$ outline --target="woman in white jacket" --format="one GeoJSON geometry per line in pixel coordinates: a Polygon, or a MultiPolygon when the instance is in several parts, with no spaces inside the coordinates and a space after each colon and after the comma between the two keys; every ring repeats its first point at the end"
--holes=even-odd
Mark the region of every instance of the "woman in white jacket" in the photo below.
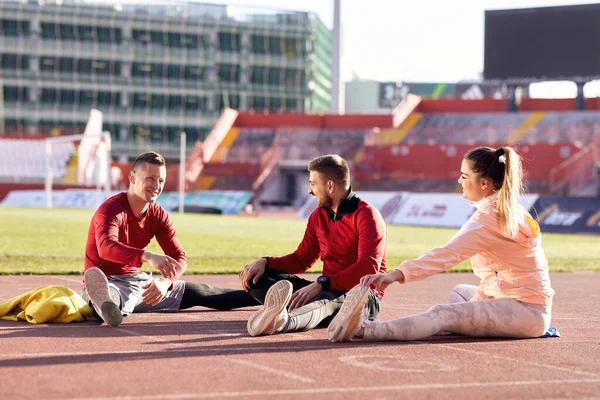
{"type": "Polygon", "coordinates": [[[538,337],[544,334],[550,325],[552,299],[554,294],[549,278],[548,263],[542,248],[539,225],[518,202],[522,186],[522,170],[520,157],[510,146],[495,150],[486,147],[473,149],[462,160],[460,182],[464,197],[472,202],[476,210],[455,236],[444,245],[428,252],[413,260],[406,260],[391,273],[364,276],[356,287],[349,291],[341,309],[328,328],[328,338],[334,342],[360,338],[367,340],[417,340],[443,332],[482,337],[508,337],[523,338],[538,337]],[[368,321],[362,311],[370,288],[380,292],[393,282],[406,283],[420,280],[453,267],[470,257],[473,271],[481,280],[480,286],[458,285],[451,291],[448,304],[432,306],[427,312],[384,322],[368,321]]]}

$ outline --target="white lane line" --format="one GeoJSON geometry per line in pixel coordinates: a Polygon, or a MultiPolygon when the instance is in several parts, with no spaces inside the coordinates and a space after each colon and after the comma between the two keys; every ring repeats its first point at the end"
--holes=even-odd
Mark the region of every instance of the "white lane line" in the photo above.
{"type": "Polygon", "coordinates": [[[83,397],[68,399],[69,400],[159,400],[165,399],[169,400],[180,399],[207,398],[221,398],[225,397],[244,398],[255,396],[264,396],[301,395],[341,393],[397,391],[401,393],[408,390],[427,390],[450,389],[477,388],[484,388],[510,386],[588,384],[600,383],[600,379],[566,379],[564,380],[541,380],[519,381],[505,381],[458,383],[420,384],[406,384],[386,386],[331,387],[271,390],[252,390],[246,391],[212,392],[169,394],[112,397],[83,397]]]}
{"type": "Polygon", "coordinates": [[[515,358],[497,355],[496,354],[473,350],[457,347],[450,345],[440,344],[436,344],[431,342],[417,341],[413,341],[413,343],[434,345],[434,346],[446,348],[471,354],[481,355],[486,357],[491,358],[510,361],[519,364],[527,364],[535,366],[541,368],[549,369],[581,375],[586,376],[595,377],[599,376],[595,373],[592,373],[584,371],[575,370],[572,368],[566,368],[553,365],[537,363],[529,361],[526,361],[515,358]]]}
{"type": "Polygon", "coordinates": [[[580,318],[574,317],[570,318],[564,317],[554,317],[553,315],[552,319],[555,320],[579,320],[587,322],[600,322],[600,319],[596,319],[584,317],[578,317],[580,318]]]}
{"type": "Polygon", "coordinates": [[[313,379],[277,369],[268,367],[264,365],[254,363],[249,361],[236,359],[231,360],[236,363],[254,368],[262,371],[267,372],[287,378],[297,380],[306,383],[313,383],[314,381],[313,379]]]}
{"type": "Polygon", "coordinates": [[[375,355],[355,355],[338,357],[340,361],[358,368],[364,368],[395,372],[428,373],[456,371],[460,368],[452,364],[417,360],[413,358],[407,359],[401,356],[384,355],[379,354],[375,355]]]}

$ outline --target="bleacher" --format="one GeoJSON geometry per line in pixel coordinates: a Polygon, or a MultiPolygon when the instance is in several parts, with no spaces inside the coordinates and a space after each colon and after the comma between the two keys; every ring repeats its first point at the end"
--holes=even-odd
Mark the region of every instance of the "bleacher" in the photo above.
{"type": "Polygon", "coordinates": [[[259,160],[266,151],[273,145],[275,133],[273,129],[267,128],[242,128],[237,137],[228,151],[225,159],[229,161],[242,162],[255,161],[259,160]]]}
{"type": "Polygon", "coordinates": [[[320,155],[327,154],[338,154],[346,159],[352,159],[357,152],[361,149],[364,144],[364,140],[369,130],[359,129],[329,129],[307,128],[279,128],[276,133],[275,143],[279,148],[282,159],[297,160],[310,160],[320,155]]]}
{"type": "Polygon", "coordinates": [[[547,112],[537,125],[533,126],[518,142],[521,143],[532,144],[543,143],[556,144],[569,143],[581,148],[585,147],[592,143],[600,143],[600,111],[571,111],[569,112],[547,112]]]}
{"type": "MultiPolygon", "coordinates": [[[[12,139],[0,138],[0,181],[10,183],[43,183],[46,176],[46,144],[44,140],[22,139],[12,139]]],[[[62,143],[53,143],[51,163],[55,181],[61,181],[64,179],[69,161],[75,152],[75,145],[71,142],[66,142],[62,143]]]]}
{"type": "Polygon", "coordinates": [[[420,192],[435,192],[444,193],[456,191],[459,186],[457,180],[415,180],[393,179],[385,179],[385,178],[375,182],[362,182],[356,185],[356,189],[363,191],[397,191],[420,192]]]}
{"type": "Polygon", "coordinates": [[[458,171],[461,157],[473,147],[484,146],[497,147],[508,144],[514,146],[522,156],[529,192],[547,193],[563,183],[550,182],[550,172],[593,143],[600,144],[600,111],[554,111],[533,113],[436,113],[423,116],[404,138],[401,143],[381,146],[366,146],[364,152],[365,156],[360,162],[361,172],[370,171],[367,175],[358,173],[366,178],[360,187],[369,190],[405,190],[414,192],[431,191],[453,191],[456,187],[456,177],[449,172],[458,171]],[[372,177],[379,173],[377,179],[372,177]]]}
{"type": "Polygon", "coordinates": [[[532,113],[463,113],[457,114],[445,113],[424,115],[403,139],[402,143],[412,144],[417,143],[433,144],[450,143],[463,143],[473,145],[480,145],[496,143],[504,143],[513,131],[523,124],[532,113]]]}

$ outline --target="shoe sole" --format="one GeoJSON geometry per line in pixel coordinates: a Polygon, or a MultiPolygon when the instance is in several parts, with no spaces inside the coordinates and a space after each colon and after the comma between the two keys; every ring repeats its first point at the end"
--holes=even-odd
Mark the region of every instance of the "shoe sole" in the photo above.
{"type": "Polygon", "coordinates": [[[293,286],[289,281],[283,280],[275,283],[268,291],[265,297],[264,305],[251,316],[248,321],[247,326],[248,333],[252,336],[256,336],[268,334],[272,334],[277,328],[278,317],[290,301],[293,291],[293,286]]]}
{"type": "Polygon", "coordinates": [[[94,267],[85,271],[84,276],[85,287],[89,297],[100,316],[110,327],[117,327],[122,323],[123,317],[119,307],[113,301],[110,296],[109,290],[108,281],[104,273],[98,268],[94,267]]]}
{"type": "Polygon", "coordinates": [[[348,292],[339,311],[328,326],[327,333],[328,339],[333,342],[349,341],[358,329],[361,321],[362,314],[369,292],[369,287],[362,285],[358,285],[348,292]]]}

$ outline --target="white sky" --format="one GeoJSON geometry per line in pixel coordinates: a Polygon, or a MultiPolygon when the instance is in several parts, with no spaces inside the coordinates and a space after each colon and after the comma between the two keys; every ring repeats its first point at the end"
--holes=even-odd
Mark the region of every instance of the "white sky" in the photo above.
{"type": "MultiPolygon", "coordinates": [[[[475,79],[483,70],[484,44],[484,10],[598,3],[600,0],[591,1],[581,0],[387,0],[341,0],[342,10],[342,79],[349,80],[354,77],[382,81],[454,82],[464,79],[475,79]]],[[[315,12],[329,28],[333,25],[333,0],[206,0],[209,3],[248,7],[262,7],[315,12]]],[[[531,89],[532,95],[543,97],[575,97],[575,84],[558,82],[535,85],[531,89]]],[[[585,87],[585,96],[600,96],[600,82],[592,82],[585,87]]],[[[147,0],[120,0],[124,2],[151,3],[147,0]]],[[[109,2],[115,0],[99,0],[109,2]]]]}

